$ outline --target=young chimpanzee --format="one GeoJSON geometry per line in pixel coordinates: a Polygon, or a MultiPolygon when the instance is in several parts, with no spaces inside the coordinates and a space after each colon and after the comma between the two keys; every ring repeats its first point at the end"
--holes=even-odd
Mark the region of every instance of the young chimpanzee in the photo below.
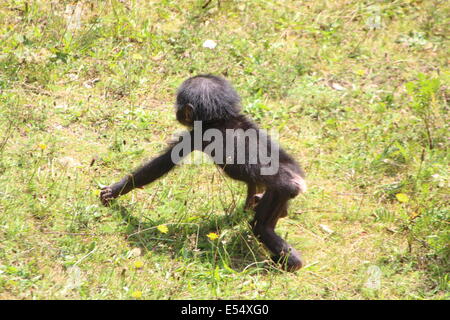
{"type": "Polygon", "coordinates": [[[141,187],[154,181],[168,172],[192,151],[199,150],[211,156],[215,163],[222,168],[225,173],[232,178],[247,183],[248,191],[245,205],[246,209],[254,208],[255,216],[251,223],[252,230],[256,236],[273,254],[272,260],[280,263],[287,271],[294,271],[302,267],[303,263],[299,253],[274,232],[278,219],[287,216],[288,201],[307,189],[303,171],[289,155],[266,135],[249,119],[240,112],[240,98],[235,90],[225,79],[212,75],[199,75],[188,79],[179,88],[176,99],[176,118],[182,124],[191,129],[169,146],[167,150],[118,182],[102,189],[100,199],[104,205],[108,205],[112,199],[129,192],[136,187],[141,187]],[[264,194],[256,194],[259,189],[265,189],[264,194]],[[269,157],[262,157],[264,149],[269,157]]]}

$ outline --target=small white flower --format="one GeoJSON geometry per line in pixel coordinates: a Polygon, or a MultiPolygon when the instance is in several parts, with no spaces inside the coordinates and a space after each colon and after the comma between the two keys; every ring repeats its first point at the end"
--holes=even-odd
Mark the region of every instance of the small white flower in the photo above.
{"type": "Polygon", "coordinates": [[[343,91],[347,89],[338,83],[334,82],[331,83],[332,88],[338,91],[343,91]]]}
{"type": "Polygon", "coordinates": [[[322,224],[319,224],[319,225],[323,231],[326,231],[324,232],[331,234],[335,232],[331,229],[331,228],[326,225],[322,224]]]}
{"type": "Polygon", "coordinates": [[[217,43],[215,41],[211,40],[206,40],[205,42],[204,40],[203,47],[211,49],[214,49],[217,45],[217,43]]]}

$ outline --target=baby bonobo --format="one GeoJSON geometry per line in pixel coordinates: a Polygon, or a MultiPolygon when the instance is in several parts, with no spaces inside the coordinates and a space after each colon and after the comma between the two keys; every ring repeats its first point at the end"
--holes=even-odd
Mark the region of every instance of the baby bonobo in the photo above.
{"type": "Polygon", "coordinates": [[[256,217],[250,222],[254,234],[272,253],[272,259],[288,271],[298,270],[303,264],[299,253],[277,234],[274,230],[278,220],[287,215],[288,201],[306,190],[303,171],[293,159],[254,123],[241,113],[240,98],[235,90],[225,79],[212,75],[199,75],[188,79],[179,87],[176,99],[176,119],[190,129],[176,141],[170,144],[165,152],[142,166],[118,182],[102,189],[100,199],[104,205],[108,205],[111,200],[154,181],[168,172],[192,151],[199,150],[209,155],[213,160],[229,177],[246,183],[248,190],[245,205],[245,209],[254,209],[256,217]],[[264,193],[256,192],[264,189],[264,193]]]}

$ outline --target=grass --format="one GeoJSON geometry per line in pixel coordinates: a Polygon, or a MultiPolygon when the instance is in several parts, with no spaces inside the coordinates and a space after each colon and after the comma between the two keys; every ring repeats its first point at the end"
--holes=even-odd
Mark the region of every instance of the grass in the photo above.
{"type": "Polygon", "coordinates": [[[0,299],[445,299],[449,299],[449,196],[448,151],[449,115],[448,20],[450,8],[446,1],[213,1],[204,9],[204,1],[46,1],[4,0],[0,6],[0,152],[0,299]],[[246,222],[252,217],[242,210],[245,186],[228,179],[212,165],[195,166],[186,164],[151,185],[120,198],[111,208],[103,208],[98,199],[99,187],[116,181],[143,161],[157,154],[181,126],[176,123],[172,106],[176,87],[188,76],[208,72],[227,76],[242,96],[244,110],[266,129],[278,129],[280,143],[302,163],[308,175],[309,191],[292,201],[289,216],[281,220],[276,230],[303,253],[307,266],[295,274],[283,272],[266,262],[268,255],[251,234],[246,222]],[[214,50],[201,47],[206,39],[217,41],[214,50]],[[212,231],[220,237],[212,241],[207,237],[212,231]]]}

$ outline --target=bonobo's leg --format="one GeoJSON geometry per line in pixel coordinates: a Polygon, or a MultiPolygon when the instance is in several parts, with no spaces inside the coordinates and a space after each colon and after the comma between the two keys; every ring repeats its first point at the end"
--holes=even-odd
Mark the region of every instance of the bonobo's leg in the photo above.
{"type": "Polygon", "coordinates": [[[254,206],[254,202],[253,202],[256,191],[256,185],[252,183],[247,183],[247,194],[244,210],[250,210],[254,206]]]}
{"type": "Polygon", "coordinates": [[[286,270],[291,271],[295,271],[302,267],[303,263],[299,253],[284,240],[276,234],[274,230],[279,218],[285,215],[288,201],[291,197],[284,192],[271,190],[266,190],[260,202],[256,207],[255,219],[251,222],[253,231],[256,236],[273,254],[272,259],[276,262],[281,262],[286,270]]]}
{"type": "Polygon", "coordinates": [[[256,193],[258,189],[255,184],[251,183],[247,183],[247,195],[244,210],[252,210],[258,204],[261,199],[263,195],[263,193],[256,193]]]}
{"type": "Polygon", "coordinates": [[[287,216],[288,212],[288,203],[287,201],[280,211],[279,216],[279,218],[283,218],[287,216]]]}

